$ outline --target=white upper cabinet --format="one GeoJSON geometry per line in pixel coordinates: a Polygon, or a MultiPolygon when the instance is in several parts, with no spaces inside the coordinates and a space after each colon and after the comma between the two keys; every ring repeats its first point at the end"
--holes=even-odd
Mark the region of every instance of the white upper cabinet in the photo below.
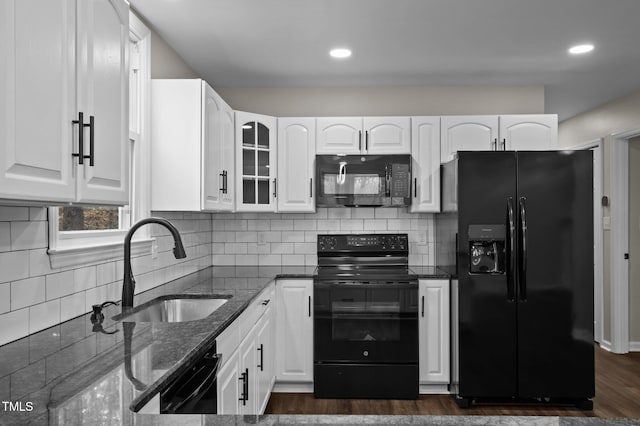
{"type": "Polygon", "coordinates": [[[548,150],[557,148],[558,118],[553,114],[541,114],[537,115],[464,116],[443,116],[441,123],[441,159],[443,163],[452,160],[456,151],[487,150],[548,150]]]}
{"type": "Polygon", "coordinates": [[[129,154],[128,121],[129,27],[127,2],[120,0],[73,1],[69,0],[7,0],[0,3],[0,51],[3,61],[0,71],[0,149],[4,160],[0,169],[0,198],[5,199],[53,203],[68,202],[121,205],[128,203],[129,154]]]}
{"type": "Polygon", "coordinates": [[[411,153],[411,142],[410,133],[411,129],[409,117],[364,117],[364,138],[363,153],[372,154],[407,154],[411,153]]]}
{"type": "Polygon", "coordinates": [[[494,150],[498,142],[499,120],[497,116],[441,116],[441,162],[446,162],[452,160],[457,151],[482,150],[494,150]]]}
{"type": "Polygon", "coordinates": [[[316,145],[315,140],[315,118],[278,118],[278,149],[277,208],[279,212],[315,212],[314,166],[316,145]]]}
{"type": "Polygon", "coordinates": [[[277,145],[276,136],[277,129],[275,117],[236,111],[235,118],[237,156],[236,161],[236,207],[237,211],[276,211],[277,181],[276,173],[277,145]]]}
{"type": "Polygon", "coordinates": [[[203,153],[202,176],[203,180],[202,195],[202,205],[204,210],[215,211],[230,211],[234,210],[235,190],[235,178],[234,113],[230,106],[207,84],[203,82],[203,101],[202,110],[204,115],[202,133],[203,143],[202,147],[203,153]]]}
{"type": "Polygon", "coordinates": [[[338,117],[334,118],[328,117],[317,118],[317,154],[409,154],[411,150],[410,130],[410,117],[338,117]]]}
{"type": "Polygon", "coordinates": [[[362,149],[362,118],[358,117],[345,117],[333,118],[323,117],[317,119],[316,125],[317,131],[317,145],[316,154],[359,154],[362,149]]]}
{"type": "Polygon", "coordinates": [[[410,212],[440,212],[440,117],[421,116],[411,118],[412,127],[411,134],[412,167],[411,171],[413,179],[411,186],[412,191],[411,195],[412,199],[410,208],[410,212]]]}
{"type": "Polygon", "coordinates": [[[234,154],[233,111],[207,83],[200,79],[167,79],[152,81],[152,165],[151,200],[152,210],[191,211],[229,211],[233,210],[234,154]]]}
{"type": "Polygon", "coordinates": [[[558,144],[558,120],[557,115],[551,114],[543,115],[500,115],[500,143],[504,150],[552,150],[557,148],[558,144]]]}

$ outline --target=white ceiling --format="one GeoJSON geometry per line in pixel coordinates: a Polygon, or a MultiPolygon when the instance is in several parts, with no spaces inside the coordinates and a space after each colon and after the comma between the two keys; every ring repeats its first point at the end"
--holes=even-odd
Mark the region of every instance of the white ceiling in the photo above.
{"type": "Polygon", "coordinates": [[[184,59],[194,70],[215,87],[303,87],[417,85],[545,85],[545,113],[557,113],[562,120],[640,88],[640,0],[130,0],[131,4],[184,59]],[[571,45],[585,42],[595,44],[595,51],[582,56],[571,56],[566,51],[571,45]],[[349,60],[335,60],[328,56],[329,48],[348,45],[354,52],[349,60]]]}

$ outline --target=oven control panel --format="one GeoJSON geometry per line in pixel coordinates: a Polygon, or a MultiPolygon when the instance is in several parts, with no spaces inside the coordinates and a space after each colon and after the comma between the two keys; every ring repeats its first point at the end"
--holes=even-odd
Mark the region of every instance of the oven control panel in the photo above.
{"type": "Polygon", "coordinates": [[[332,235],[318,235],[318,240],[317,247],[319,252],[346,251],[356,253],[360,251],[408,251],[408,239],[407,234],[334,234],[332,235]]]}

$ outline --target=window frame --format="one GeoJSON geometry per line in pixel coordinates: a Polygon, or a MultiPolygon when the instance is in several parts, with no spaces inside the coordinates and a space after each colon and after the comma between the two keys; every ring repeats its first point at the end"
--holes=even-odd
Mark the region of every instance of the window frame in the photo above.
{"type": "MultiPolygon", "coordinates": [[[[150,216],[150,191],[144,189],[150,186],[150,131],[151,127],[150,116],[150,53],[151,33],[147,26],[131,10],[129,14],[130,40],[138,44],[138,58],[130,54],[130,68],[138,65],[139,80],[137,105],[140,106],[137,123],[129,123],[130,157],[130,204],[123,207],[123,213],[130,218],[127,228],[112,230],[80,231],[60,231],[58,221],[58,207],[48,207],[49,241],[48,253],[52,269],[117,260],[122,258],[123,241],[130,225],[136,221],[150,216]]],[[[141,228],[136,233],[132,246],[132,252],[134,256],[152,253],[152,241],[148,228],[141,228]]],[[[131,111],[129,115],[131,121],[131,111]]]]}

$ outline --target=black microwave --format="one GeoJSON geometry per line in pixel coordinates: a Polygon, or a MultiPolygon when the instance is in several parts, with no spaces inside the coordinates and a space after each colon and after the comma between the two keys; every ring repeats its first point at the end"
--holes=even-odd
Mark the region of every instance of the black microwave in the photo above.
{"type": "Polygon", "coordinates": [[[356,207],[360,206],[375,207],[389,207],[406,206],[410,205],[411,161],[411,155],[316,155],[316,206],[321,207],[356,207]]]}

